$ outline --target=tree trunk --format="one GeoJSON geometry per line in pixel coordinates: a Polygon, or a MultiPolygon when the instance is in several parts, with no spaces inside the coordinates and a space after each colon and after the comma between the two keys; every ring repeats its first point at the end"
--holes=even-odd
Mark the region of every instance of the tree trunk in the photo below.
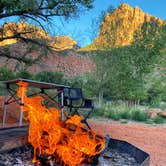
{"type": "Polygon", "coordinates": [[[103,102],[103,91],[99,91],[98,98],[98,102],[99,108],[103,102]]]}

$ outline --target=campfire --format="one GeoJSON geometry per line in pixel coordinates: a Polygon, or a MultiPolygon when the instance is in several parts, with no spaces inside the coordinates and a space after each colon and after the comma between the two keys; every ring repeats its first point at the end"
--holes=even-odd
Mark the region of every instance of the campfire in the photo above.
{"type": "Polygon", "coordinates": [[[6,85],[6,89],[7,91],[4,103],[3,112],[2,128],[0,130],[0,165],[9,166],[17,165],[24,166],[32,166],[36,165],[41,166],[108,166],[112,165],[117,166],[122,165],[149,166],[149,155],[145,152],[125,141],[115,139],[111,138],[107,135],[103,137],[94,132],[89,125],[87,121],[90,112],[81,116],[78,109],[73,113],[72,108],[92,108],[90,111],[93,110],[93,104],[92,100],[84,98],[81,91],[81,88],[75,88],[63,85],[56,84],[23,79],[0,82],[6,85]],[[7,115],[7,106],[12,103],[14,103],[20,106],[19,126],[13,127],[5,127],[5,124],[7,115]],[[71,102],[66,102],[66,99],[73,100],[83,99],[84,103],[83,105],[78,106],[71,102]],[[22,125],[28,123],[22,120],[22,118],[29,121],[27,127],[22,125]],[[69,109],[65,110],[64,107],[69,109]]]}
{"type": "Polygon", "coordinates": [[[43,105],[43,100],[41,96],[27,97],[28,83],[21,81],[18,83],[19,87],[17,93],[18,97],[22,98],[24,102],[24,105],[22,105],[22,109],[23,113],[25,119],[29,120],[29,133],[28,140],[34,148],[34,153],[33,162],[40,162],[40,158],[44,156],[46,158],[50,158],[54,162],[62,163],[69,166],[75,166],[84,163],[89,164],[93,159],[93,158],[102,152],[105,146],[105,139],[94,132],[90,130],[85,128],[84,124],[80,121],[84,118],[82,116],[76,115],[69,117],[63,121],[60,118],[61,115],[59,110],[53,107],[48,108],[43,105]]]}

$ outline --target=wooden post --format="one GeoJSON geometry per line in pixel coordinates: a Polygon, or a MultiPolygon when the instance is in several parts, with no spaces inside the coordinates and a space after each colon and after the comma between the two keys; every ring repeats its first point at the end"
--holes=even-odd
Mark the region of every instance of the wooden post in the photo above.
{"type": "Polygon", "coordinates": [[[24,86],[22,89],[22,93],[20,107],[20,114],[19,125],[22,126],[22,122],[23,114],[24,100],[24,86]]]}
{"type": "Polygon", "coordinates": [[[8,103],[7,104],[8,98],[8,94],[7,96],[6,94],[5,99],[3,110],[3,115],[2,128],[6,127],[5,126],[6,116],[7,111],[7,107],[8,103]]]}
{"type": "Polygon", "coordinates": [[[61,96],[61,108],[62,106],[61,111],[61,120],[65,120],[64,113],[64,93],[62,89],[61,96]]]}

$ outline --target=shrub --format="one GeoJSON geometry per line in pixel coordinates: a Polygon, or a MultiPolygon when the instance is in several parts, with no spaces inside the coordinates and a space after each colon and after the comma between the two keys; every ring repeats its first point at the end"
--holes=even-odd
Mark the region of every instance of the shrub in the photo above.
{"type": "Polygon", "coordinates": [[[121,111],[120,114],[121,118],[124,119],[131,119],[131,115],[130,110],[123,110],[125,111],[121,111]]]}
{"type": "Polygon", "coordinates": [[[147,113],[146,113],[142,111],[137,110],[133,110],[131,113],[131,116],[132,120],[139,121],[147,121],[149,117],[148,117],[147,113]]]}
{"type": "Polygon", "coordinates": [[[155,124],[156,123],[159,124],[164,123],[165,119],[163,118],[159,115],[154,119],[155,124]]]}
{"type": "Polygon", "coordinates": [[[39,73],[38,72],[35,76],[35,79],[39,81],[47,82],[54,83],[63,83],[63,77],[64,77],[63,73],[58,72],[44,71],[39,73]]]}
{"type": "Polygon", "coordinates": [[[94,111],[89,115],[92,117],[103,117],[104,115],[104,110],[101,108],[95,108],[94,111]]]}
{"type": "Polygon", "coordinates": [[[118,101],[118,104],[113,102],[108,102],[104,104],[100,107],[95,110],[95,115],[103,117],[107,117],[115,120],[124,119],[126,119],[138,121],[147,121],[149,118],[148,114],[145,112],[141,111],[142,107],[129,107],[124,104],[125,103],[119,103],[118,101]]]}
{"type": "Polygon", "coordinates": [[[15,78],[15,75],[13,71],[5,67],[1,67],[3,68],[0,68],[0,81],[4,81],[11,80],[15,78]]]}
{"type": "Polygon", "coordinates": [[[110,111],[107,117],[112,119],[115,120],[120,120],[121,118],[120,112],[112,110],[113,111],[110,111]]]}
{"type": "Polygon", "coordinates": [[[33,75],[25,69],[21,70],[20,71],[16,73],[16,77],[18,78],[29,79],[33,79],[33,75]]]}

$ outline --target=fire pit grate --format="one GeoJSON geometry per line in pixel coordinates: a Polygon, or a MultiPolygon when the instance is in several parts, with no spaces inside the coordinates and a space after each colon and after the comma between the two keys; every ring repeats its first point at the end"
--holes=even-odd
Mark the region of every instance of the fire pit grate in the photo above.
{"type": "MultiPolygon", "coordinates": [[[[0,166],[34,166],[36,165],[32,163],[33,153],[33,147],[27,144],[27,133],[28,129],[27,125],[22,127],[16,127],[0,129],[0,166]]],[[[149,154],[141,150],[127,142],[115,139],[109,139],[107,148],[104,151],[99,157],[98,160],[98,164],[95,163],[95,161],[90,165],[92,166],[123,166],[149,166],[149,163],[150,159],[149,154]]],[[[48,166],[53,166],[50,164],[48,163],[48,166]]],[[[43,164],[44,165],[37,165],[40,166],[47,166],[43,164]]],[[[60,166],[58,165],[52,165],[54,166],[60,166]]]]}
{"type": "MultiPolygon", "coordinates": [[[[137,166],[148,166],[149,164],[149,155],[132,145],[124,141],[122,141],[114,139],[110,139],[109,145],[105,152],[100,155],[98,159],[98,164],[94,163],[90,164],[92,165],[86,165],[89,166],[137,166]]],[[[32,163],[33,151],[33,147],[29,145],[26,145],[21,147],[13,149],[9,151],[4,153],[0,153],[0,166],[36,166],[35,164],[32,163]]],[[[61,166],[51,162],[42,162],[41,164],[37,165],[38,166],[61,166]]]]}
{"type": "Polygon", "coordinates": [[[149,166],[149,158],[150,160],[149,154],[139,149],[133,145],[125,141],[114,139],[110,139],[108,147],[106,151],[101,155],[100,156],[98,160],[98,166],[149,166]]]}
{"type": "Polygon", "coordinates": [[[7,152],[0,153],[0,166],[35,166],[32,162],[33,153],[33,149],[32,146],[28,145],[23,146],[18,148],[15,148],[7,152]]]}

